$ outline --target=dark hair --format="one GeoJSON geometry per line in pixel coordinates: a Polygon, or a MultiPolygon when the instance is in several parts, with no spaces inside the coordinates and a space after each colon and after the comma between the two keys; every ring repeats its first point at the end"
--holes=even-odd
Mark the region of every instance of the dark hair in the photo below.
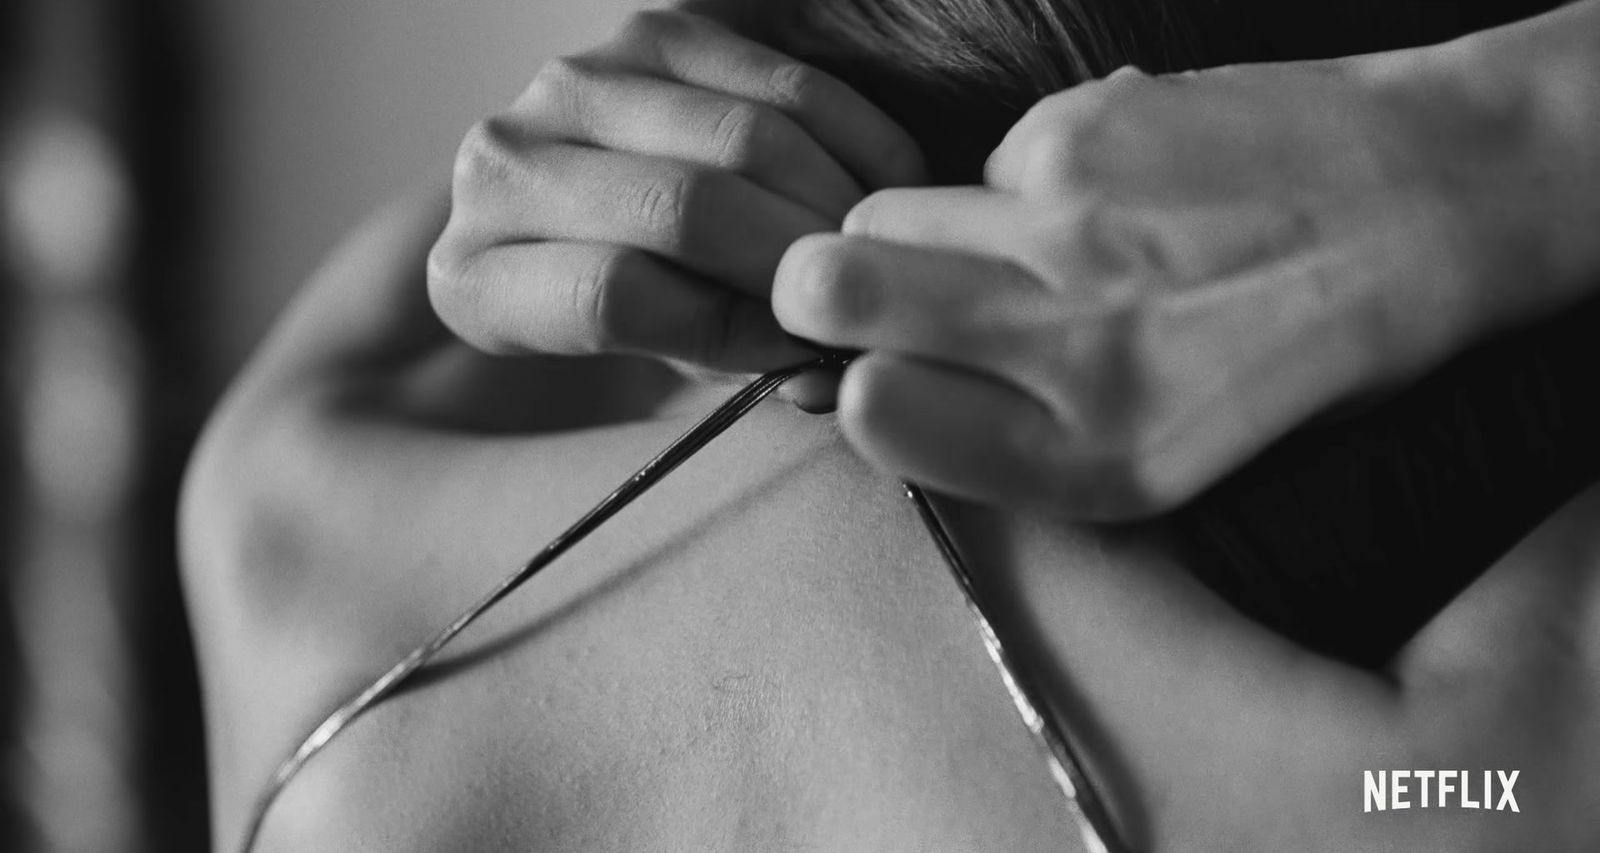
{"type": "MultiPolygon", "coordinates": [[[[1600,401],[1590,375],[1600,360],[1600,301],[1593,300],[1563,316],[1463,355],[1426,380],[1359,416],[1294,433],[1171,518],[1193,572],[1242,611],[1312,648],[1363,665],[1382,665],[1434,614],[1543,519],[1600,475],[1600,401]]],[[[1556,0],[1511,0],[1495,3],[1364,0],[1311,4],[1252,0],[796,0],[768,36],[778,47],[842,77],[879,103],[922,141],[936,177],[941,182],[976,182],[987,155],[1029,106],[1048,94],[1130,64],[1157,73],[1238,63],[1322,58],[1432,43],[1553,9],[1556,0]]]]}

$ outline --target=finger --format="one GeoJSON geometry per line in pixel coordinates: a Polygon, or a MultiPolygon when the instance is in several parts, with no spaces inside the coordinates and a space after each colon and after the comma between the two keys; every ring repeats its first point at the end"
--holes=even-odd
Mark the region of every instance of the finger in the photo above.
{"type": "Polygon", "coordinates": [[[1341,149],[1349,133],[1340,128],[1359,118],[1335,110],[1325,114],[1297,113],[1293,124],[1276,119],[1262,104],[1276,104],[1282,113],[1315,98],[1319,75],[1287,77],[1270,92],[1241,83],[1224,69],[1189,75],[1148,76],[1128,69],[1046,98],[1029,111],[1011,130],[986,163],[986,183],[1023,194],[1073,187],[1124,197],[1212,201],[1247,197],[1280,187],[1284,175],[1291,174],[1299,184],[1365,169],[1341,149]],[[1300,98],[1287,91],[1292,85],[1306,89],[1300,98]]]}
{"type": "Polygon", "coordinates": [[[670,160],[563,144],[532,143],[538,147],[522,149],[491,121],[471,138],[458,164],[456,196],[476,201],[461,214],[472,219],[451,223],[446,235],[462,234],[460,253],[497,243],[536,240],[615,243],[657,253],[697,273],[764,299],[784,250],[803,235],[832,229],[828,220],[735,174],[670,160]]]}
{"type": "MultiPolygon", "coordinates": [[[[1327,792],[1328,782],[1317,783],[1332,756],[1372,760],[1387,757],[1392,739],[1391,697],[1377,680],[1311,656],[1247,620],[1154,549],[1102,533],[1092,534],[1093,548],[1084,548],[1085,529],[1015,514],[961,509],[958,531],[990,534],[963,538],[963,545],[1007,540],[1007,550],[975,554],[987,595],[1033,647],[1047,650],[1040,674],[1055,697],[1093,696],[1093,730],[1106,732],[1149,802],[1160,804],[1154,818],[1179,824],[1236,813],[1242,803],[1287,801],[1297,806],[1327,792]],[[1215,776],[1219,767],[1237,770],[1240,783],[1196,804],[1176,794],[1215,776]],[[1282,766],[1303,768],[1290,798],[1271,786],[1284,778],[1282,766]],[[1151,703],[1152,690],[1172,701],[1151,703]],[[1061,554],[1081,555],[1063,565],[1061,554]]],[[[1094,518],[1098,505],[1079,491],[1073,466],[1052,466],[1053,453],[1039,450],[1041,407],[999,384],[891,354],[867,353],[852,363],[841,389],[840,420],[845,436],[867,460],[888,471],[947,493],[1013,506],[1022,503],[1094,518]]]]}
{"type": "Polygon", "coordinates": [[[438,314],[453,331],[479,348],[495,353],[536,352],[575,355],[617,350],[677,358],[727,371],[754,372],[805,359],[809,353],[782,333],[765,303],[710,284],[639,251],[598,244],[572,243],[524,243],[499,246],[473,257],[464,267],[430,270],[430,291],[438,314]]]}
{"type": "Polygon", "coordinates": [[[990,257],[1020,265],[1057,293],[1082,305],[1101,295],[1108,285],[1125,283],[1132,274],[1159,272],[1148,268],[1163,259],[1155,244],[1160,235],[1128,219],[1128,212],[1091,197],[1078,202],[1071,198],[1033,199],[981,186],[887,190],[872,194],[849,213],[843,225],[845,233],[990,257]]]}
{"type": "Polygon", "coordinates": [[[708,19],[679,12],[656,10],[637,14],[606,55],[644,71],[776,107],[803,127],[864,186],[871,188],[921,183],[926,173],[919,147],[909,135],[877,107],[838,79],[767,47],[737,35],[708,19]]]}
{"type": "Polygon", "coordinates": [[[826,414],[835,411],[841,371],[837,368],[827,367],[807,371],[787,381],[779,390],[780,396],[794,403],[796,407],[810,414],[826,414]]]}
{"type": "Polygon", "coordinates": [[[545,65],[518,103],[514,113],[536,115],[543,133],[604,148],[687,161],[738,172],[778,194],[799,202],[830,221],[838,222],[863,193],[858,183],[804,130],[786,114],[770,106],[703,89],[647,77],[605,71],[582,60],[562,60],[545,65]]]}
{"type": "Polygon", "coordinates": [[[985,187],[931,187],[891,189],[873,193],[851,210],[840,227],[844,234],[978,255],[1002,261],[1019,262],[1039,271],[1053,269],[1052,257],[1039,257],[1041,248],[1067,243],[1070,201],[1048,206],[985,187]]]}
{"type": "Polygon", "coordinates": [[[1057,311],[1047,292],[1020,267],[990,258],[837,235],[813,235],[795,243],[786,254],[774,282],[773,309],[782,326],[794,335],[831,346],[851,349],[890,350],[1001,374],[1022,367],[1027,360],[1027,341],[1037,339],[1037,331],[1065,323],[1052,319],[1057,311]]]}
{"type": "Polygon", "coordinates": [[[1150,134],[1128,133],[1130,104],[1144,93],[1146,77],[1130,65],[1102,79],[1088,81],[1038,101],[1011,129],[985,163],[985,184],[1019,193],[1064,186],[1089,185],[1100,175],[1093,169],[1103,163],[1120,163],[1124,157],[1149,160],[1146,148],[1162,143],[1150,134]],[[1112,142],[1128,142],[1134,147],[1130,150],[1118,149],[1112,142]],[[1048,187],[1038,184],[1039,180],[1049,180],[1048,187]]]}
{"type": "Polygon", "coordinates": [[[986,188],[954,187],[882,190],[868,197],[850,211],[842,226],[844,233],[1013,260],[1065,293],[1096,294],[1100,285],[1137,276],[1181,284],[1234,275],[1283,257],[1311,243],[1318,235],[1309,215],[1290,199],[1250,199],[1207,205],[1109,201],[1094,196],[1081,201],[1061,197],[1048,203],[986,188]]]}
{"type": "Polygon", "coordinates": [[[1166,446],[1144,447],[1135,431],[1106,423],[1106,405],[1085,390],[1069,388],[1049,401],[1032,388],[1001,377],[895,353],[868,352],[850,366],[840,391],[840,410],[846,433],[863,456],[887,469],[954,493],[993,503],[1041,507],[1087,521],[1127,521],[1148,518],[1193,492],[1194,462],[1166,446]]]}
{"type": "Polygon", "coordinates": [[[1171,77],[1153,78],[1130,67],[1043,99],[1031,109],[1010,130],[986,163],[986,184],[1024,194],[1067,186],[1125,194],[1156,191],[1169,197],[1197,181],[1203,186],[1194,189],[1212,192],[1236,179],[1235,172],[1258,172],[1263,164],[1242,159],[1240,149],[1249,149],[1248,140],[1232,140],[1241,116],[1222,122],[1213,88],[1171,77]],[[1222,138],[1241,144],[1216,144],[1222,138]]]}
{"type": "Polygon", "coordinates": [[[1044,406],[1025,394],[991,378],[894,353],[868,352],[858,357],[847,369],[839,393],[840,426],[853,447],[869,462],[900,477],[955,495],[1011,506],[1044,505],[1083,515],[1089,490],[1071,488],[1072,464],[1065,452],[1065,429],[1044,406]]]}

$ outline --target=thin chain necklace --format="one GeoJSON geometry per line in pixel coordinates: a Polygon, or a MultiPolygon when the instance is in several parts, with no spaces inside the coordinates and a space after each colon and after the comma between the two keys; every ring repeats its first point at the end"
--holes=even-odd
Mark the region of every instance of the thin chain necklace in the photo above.
{"type": "MultiPolygon", "coordinates": [[[[443,628],[330,714],[282,761],[253,806],[239,850],[252,853],[269,809],[305,764],[362,715],[381,702],[430,661],[465,628],[678,467],[739,420],[787,380],[814,368],[842,368],[851,356],[832,353],[815,360],[769,372],[752,381],[686,431],[562,533],[443,628]]],[[[926,491],[908,481],[903,487],[959,587],[988,654],[1024,726],[1041,751],[1051,777],[1065,798],[1067,809],[1078,828],[1089,853],[1127,853],[1101,797],[1097,793],[1067,732],[1046,709],[1034,682],[1014,656],[982,600],[967,567],[926,491]]]]}

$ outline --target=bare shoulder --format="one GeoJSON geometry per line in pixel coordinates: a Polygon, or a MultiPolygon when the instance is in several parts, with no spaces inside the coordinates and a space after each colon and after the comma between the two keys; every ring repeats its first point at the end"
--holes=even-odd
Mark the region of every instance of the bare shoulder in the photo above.
{"type": "MultiPolygon", "coordinates": [[[[1579,494],[1506,555],[1411,642],[1395,669],[1410,698],[1408,715],[1419,745],[1416,754],[1437,761],[1448,757],[1466,766],[1520,771],[1516,792],[1525,812],[1539,815],[1542,849],[1593,850],[1600,837],[1593,821],[1592,804],[1600,801],[1600,783],[1592,773],[1600,753],[1600,613],[1600,483],[1579,494]]],[[[1479,849],[1503,849],[1517,837],[1500,838],[1490,832],[1479,849]]],[[[1500,833],[1513,828],[1507,821],[1483,825],[1500,833]]]]}
{"type": "Polygon", "coordinates": [[[1543,670],[1554,664],[1582,667],[1600,678],[1600,483],[1580,493],[1520,542],[1411,643],[1400,663],[1400,668],[1426,678],[1450,678],[1484,667],[1508,671],[1521,668],[1543,670]],[[1494,637],[1498,642],[1484,643],[1483,637],[1494,637]]]}
{"type": "MultiPolygon", "coordinates": [[[[478,625],[420,684],[377,710],[308,767],[268,821],[269,849],[426,850],[618,850],[877,849],[882,850],[969,849],[979,837],[1001,849],[1056,849],[1073,833],[931,544],[893,481],[864,467],[839,439],[831,422],[773,405],[762,408],[478,625]]],[[[283,748],[338,696],[445,620],[683,427],[664,421],[575,434],[518,454],[498,445],[500,470],[524,469],[519,487],[461,491],[405,522],[478,515],[481,521],[439,526],[437,546],[409,559],[438,580],[408,610],[382,605],[383,593],[352,594],[277,641],[302,651],[268,658],[284,697],[251,737],[283,748]],[[344,615],[360,632],[312,626],[344,615]]]]}
{"type": "Polygon", "coordinates": [[[343,242],[311,280],[216,412],[188,468],[180,516],[184,586],[202,668],[218,836],[226,837],[289,740],[334,697],[437,620],[441,608],[457,606],[580,501],[593,497],[555,487],[587,475],[620,477],[637,434],[652,429],[643,418],[659,374],[615,369],[616,363],[491,359],[456,343],[431,314],[426,293],[425,258],[444,216],[445,198],[429,189],[379,212],[343,242]]]}

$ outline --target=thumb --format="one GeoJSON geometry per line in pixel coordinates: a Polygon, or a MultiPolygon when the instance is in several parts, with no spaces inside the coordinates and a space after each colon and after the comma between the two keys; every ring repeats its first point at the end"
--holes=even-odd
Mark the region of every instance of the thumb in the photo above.
{"type": "Polygon", "coordinates": [[[1119,487],[1120,477],[1100,475],[1094,460],[1074,447],[1070,428],[1033,397],[995,378],[893,353],[870,352],[858,357],[845,372],[839,395],[840,425],[848,441],[871,465],[945,493],[993,504],[1044,506],[1085,519],[1124,519],[1147,513],[1135,492],[1119,487]]]}

